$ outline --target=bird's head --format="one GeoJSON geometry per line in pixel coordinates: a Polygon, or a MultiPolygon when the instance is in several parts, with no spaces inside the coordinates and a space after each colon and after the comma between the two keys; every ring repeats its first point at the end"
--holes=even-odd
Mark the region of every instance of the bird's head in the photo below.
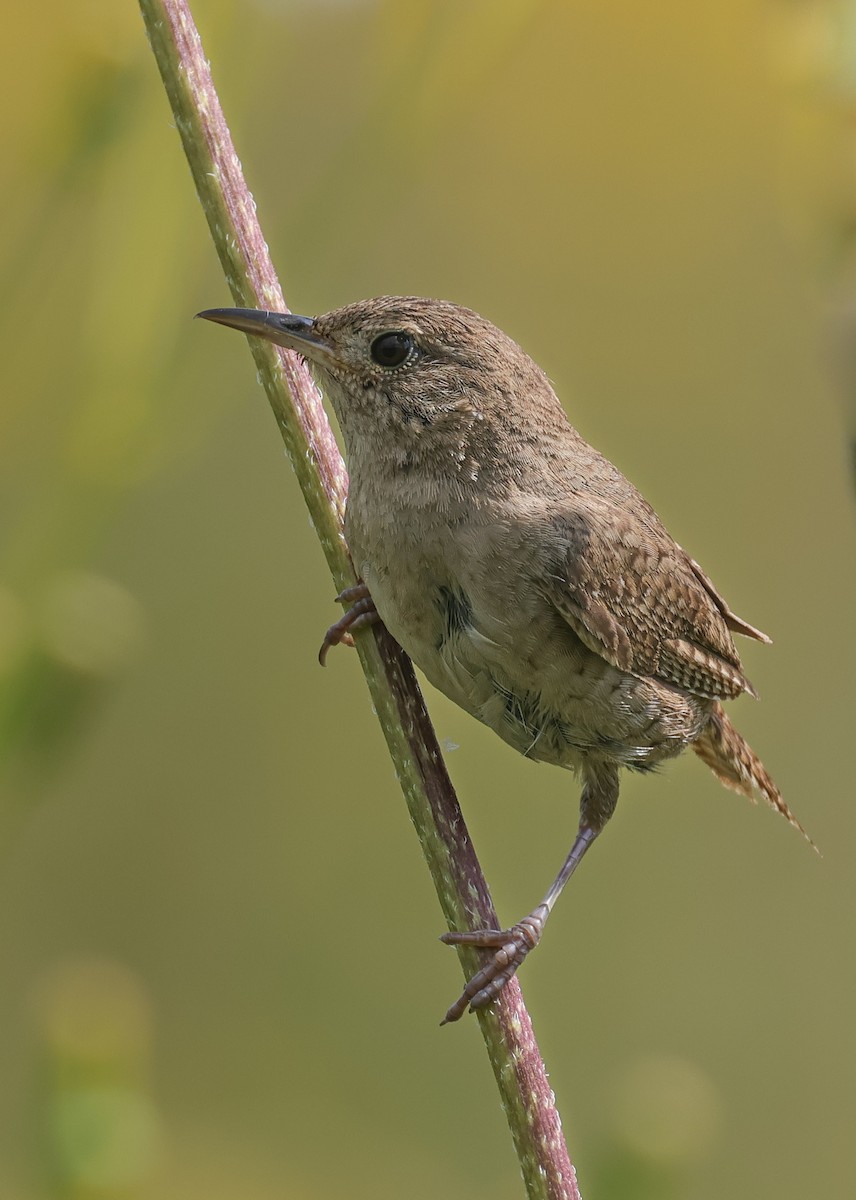
{"type": "Polygon", "coordinates": [[[356,439],[367,439],[381,449],[381,438],[391,448],[436,448],[440,454],[463,439],[468,442],[524,431],[537,411],[543,424],[544,406],[563,416],[544,374],[515,342],[479,314],[449,302],[422,298],[389,296],[359,301],[314,318],[246,309],[213,309],[198,315],[299,352],[308,362],[336,412],[349,450],[353,453],[356,439]]]}

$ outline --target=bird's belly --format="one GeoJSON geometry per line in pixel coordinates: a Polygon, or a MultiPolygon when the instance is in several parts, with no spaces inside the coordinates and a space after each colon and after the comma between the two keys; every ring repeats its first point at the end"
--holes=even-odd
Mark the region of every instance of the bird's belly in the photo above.
{"type": "Polygon", "coordinates": [[[385,625],[433,685],[527,757],[574,769],[590,756],[642,770],[681,751],[698,733],[705,718],[697,702],[653,680],[637,678],[615,668],[585,647],[565,622],[541,597],[491,597],[492,603],[475,604],[466,588],[451,584],[437,585],[435,573],[407,571],[406,577],[377,573],[365,562],[364,576],[385,625]]]}

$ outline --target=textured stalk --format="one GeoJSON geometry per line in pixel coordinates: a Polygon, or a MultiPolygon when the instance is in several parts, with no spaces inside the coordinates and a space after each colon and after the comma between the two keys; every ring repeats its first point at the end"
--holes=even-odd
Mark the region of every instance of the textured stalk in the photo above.
{"type": "MultiPolygon", "coordinates": [[[[236,305],[283,312],[287,311],[210,75],[186,0],[140,0],[141,10],[203,208],[236,305]]],[[[495,927],[499,924],[408,657],[380,626],[356,638],[360,659],[395,768],[448,924],[453,929],[495,927]]],[[[540,1200],[580,1200],[575,1174],[563,1137],[559,1116],[516,977],[478,1019],[505,1109],[529,1198],[540,1200]]],[[[338,589],[356,582],[342,531],[347,475],[318,392],[304,362],[292,352],[251,337],[252,353],[338,589]]],[[[472,947],[458,948],[466,977],[476,970],[480,961],[472,947]]]]}

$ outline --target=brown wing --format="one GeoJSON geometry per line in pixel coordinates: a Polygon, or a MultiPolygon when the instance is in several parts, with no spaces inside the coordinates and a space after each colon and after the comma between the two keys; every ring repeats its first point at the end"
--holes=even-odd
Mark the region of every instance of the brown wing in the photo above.
{"type": "Polygon", "coordinates": [[[755,693],[743,670],[728,627],[764,639],[761,634],[732,614],[701,570],[665,532],[603,501],[587,502],[585,512],[570,512],[553,522],[555,536],[551,541],[557,552],[547,584],[547,596],[586,646],[620,669],[639,676],[651,676],[705,698],[733,698],[745,691],[755,693]]]}

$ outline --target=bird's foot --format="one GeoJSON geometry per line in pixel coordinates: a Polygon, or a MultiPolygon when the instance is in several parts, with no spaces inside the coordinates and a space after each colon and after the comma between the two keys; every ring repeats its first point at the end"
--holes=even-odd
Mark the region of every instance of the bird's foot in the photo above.
{"type": "Polygon", "coordinates": [[[457,1021],[468,1008],[472,1012],[489,1004],[513,976],[527,955],[540,941],[549,910],[545,905],[541,905],[510,929],[502,931],[486,929],[468,932],[448,932],[439,939],[448,945],[468,945],[497,950],[489,962],[469,980],[461,996],[448,1010],[441,1024],[457,1021]]]}
{"type": "Polygon", "coordinates": [[[359,583],[343,590],[336,598],[336,602],[351,605],[341,618],[328,629],[318,654],[320,665],[325,665],[326,657],[330,648],[341,643],[354,646],[353,631],[376,623],[380,619],[367,586],[363,583],[359,583]]]}

